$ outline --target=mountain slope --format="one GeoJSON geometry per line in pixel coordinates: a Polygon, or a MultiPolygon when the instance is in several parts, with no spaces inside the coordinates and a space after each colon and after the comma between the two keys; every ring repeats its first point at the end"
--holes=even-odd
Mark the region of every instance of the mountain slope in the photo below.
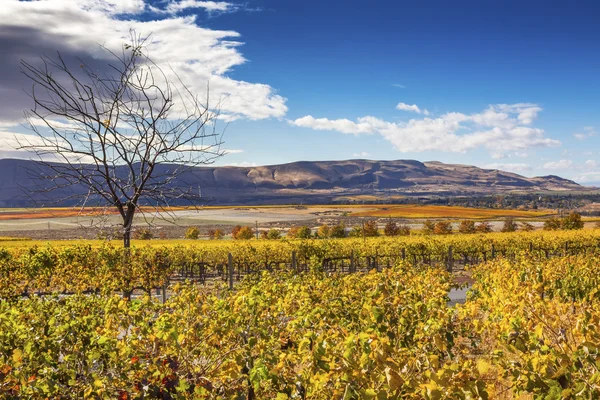
{"type": "MultiPolygon", "coordinates": [[[[330,201],[337,196],[364,194],[393,195],[421,195],[442,194],[446,195],[469,194],[474,195],[513,192],[561,191],[581,190],[585,188],[573,181],[554,176],[527,178],[517,174],[497,170],[483,169],[473,166],[409,160],[379,161],[361,160],[296,162],[286,164],[254,167],[207,167],[195,168],[185,173],[176,184],[180,186],[200,188],[203,196],[218,204],[229,204],[315,202],[330,201]]],[[[30,180],[30,175],[37,167],[35,161],[0,159],[0,208],[32,205],[30,197],[46,204],[71,194],[84,193],[84,187],[57,190],[49,193],[35,193],[36,182],[30,180]]],[[[158,165],[156,173],[166,170],[170,166],[158,165]]]]}

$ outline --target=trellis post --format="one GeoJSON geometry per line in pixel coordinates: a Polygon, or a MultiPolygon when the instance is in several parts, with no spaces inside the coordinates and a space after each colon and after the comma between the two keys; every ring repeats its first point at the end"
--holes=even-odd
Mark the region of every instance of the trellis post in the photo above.
{"type": "Polygon", "coordinates": [[[234,277],[232,253],[228,253],[228,265],[229,285],[229,289],[233,289],[234,277]]]}

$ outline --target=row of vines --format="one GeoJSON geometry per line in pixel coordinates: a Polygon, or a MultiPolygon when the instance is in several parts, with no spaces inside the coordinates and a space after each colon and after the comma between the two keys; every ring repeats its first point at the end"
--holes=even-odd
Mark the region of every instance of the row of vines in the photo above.
{"type": "Polygon", "coordinates": [[[180,278],[187,278],[201,275],[203,280],[208,276],[226,277],[229,254],[232,259],[237,278],[241,278],[241,272],[251,270],[255,272],[267,269],[317,270],[331,264],[326,261],[337,258],[386,258],[386,265],[392,265],[401,260],[405,260],[415,265],[422,263],[447,262],[448,250],[452,248],[451,256],[455,261],[471,260],[471,264],[489,260],[498,256],[513,257],[525,251],[542,258],[552,255],[581,254],[597,254],[600,250],[600,236],[597,231],[570,232],[500,233],[482,235],[457,235],[442,237],[416,237],[279,241],[275,243],[265,242],[234,242],[210,241],[184,246],[143,246],[128,250],[108,244],[98,247],[88,245],[62,246],[51,245],[27,248],[0,249],[0,299],[42,293],[102,293],[115,292],[129,293],[138,287],[147,290],[164,287],[180,278]]]}
{"type": "Polygon", "coordinates": [[[593,256],[569,256],[540,261],[525,253],[514,260],[499,258],[473,268],[474,283],[466,303],[450,307],[447,302],[452,276],[444,270],[402,263],[379,272],[331,275],[316,271],[300,275],[283,272],[248,277],[234,292],[218,284],[211,288],[186,284],[175,284],[172,295],[164,305],[147,297],[129,301],[117,295],[83,295],[22,298],[0,302],[0,392],[3,398],[212,399],[440,399],[535,398],[546,399],[579,398],[594,399],[600,397],[600,258],[593,256]]]}

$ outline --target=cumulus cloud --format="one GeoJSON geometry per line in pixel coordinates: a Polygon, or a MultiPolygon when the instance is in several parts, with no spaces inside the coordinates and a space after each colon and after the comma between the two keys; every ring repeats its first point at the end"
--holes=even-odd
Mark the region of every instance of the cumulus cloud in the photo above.
{"type": "Polygon", "coordinates": [[[329,131],[338,131],[344,133],[357,135],[362,134],[371,134],[376,132],[372,124],[374,117],[359,118],[356,122],[346,119],[330,120],[326,118],[315,118],[309,115],[289,122],[295,126],[311,128],[316,130],[329,131]]]}
{"type": "Polygon", "coordinates": [[[231,78],[229,74],[234,68],[247,62],[238,49],[243,43],[238,40],[240,33],[233,31],[207,29],[197,25],[195,16],[175,16],[167,12],[193,8],[218,11],[228,8],[230,3],[203,1],[179,1],[159,2],[154,6],[149,6],[149,0],[43,0],[33,1],[3,0],[0,18],[0,73],[4,77],[0,83],[0,121],[15,121],[22,117],[24,110],[31,107],[31,99],[21,90],[30,83],[19,72],[20,59],[35,63],[42,54],[52,55],[59,51],[66,61],[77,67],[79,57],[102,72],[108,72],[107,61],[110,57],[99,45],[119,53],[124,43],[128,42],[131,28],[141,36],[152,34],[148,50],[151,57],[167,74],[172,81],[176,75],[200,98],[205,98],[208,84],[212,104],[220,103],[221,114],[231,119],[242,118],[257,120],[273,117],[282,118],[287,112],[286,100],[267,84],[242,81],[231,78]],[[145,17],[139,20],[143,12],[145,17]]]}
{"type": "Polygon", "coordinates": [[[482,166],[487,169],[493,169],[512,172],[519,173],[529,171],[532,169],[531,165],[523,163],[493,163],[482,166]]]}
{"type": "MultiPolygon", "coordinates": [[[[4,158],[23,159],[32,159],[54,162],[64,162],[64,160],[53,153],[48,151],[46,146],[50,143],[55,143],[64,146],[68,143],[59,139],[50,138],[46,141],[37,135],[0,130],[0,159],[4,158]],[[41,152],[35,155],[32,150],[36,148],[41,152]],[[29,147],[31,150],[20,150],[24,146],[29,147]]],[[[71,162],[78,163],[94,163],[92,157],[73,154],[67,157],[71,162]]]]}
{"type": "Polygon", "coordinates": [[[568,170],[573,168],[574,166],[573,162],[570,160],[564,159],[562,159],[558,161],[548,162],[543,165],[544,170],[545,169],[552,170],[568,170]]]}
{"type": "Polygon", "coordinates": [[[400,102],[395,108],[399,110],[413,112],[421,114],[428,115],[430,114],[428,110],[426,109],[421,110],[416,104],[411,105],[404,103],[400,102]]]}
{"type": "Polygon", "coordinates": [[[547,138],[543,129],[530,126],[541,110],[538,105],[525,103],[510,105],[492,105],[480,113],[468,114],[450,112],[435,118],[410,119],[406,122],[390,122],[371,116],[361,117],[355,121],[340,119],[315,118],[309,115],[289,122],[295,126],[325,131],[335,131],[352,135],[371,134],[379,134],[391,143],[399,152],[419,152],[428,151],[461,152],[482,148],[496,154],[500,154],[513,151],[520,152],[532,147],[555,147],[561,144],[558,140],[547,138]]]}

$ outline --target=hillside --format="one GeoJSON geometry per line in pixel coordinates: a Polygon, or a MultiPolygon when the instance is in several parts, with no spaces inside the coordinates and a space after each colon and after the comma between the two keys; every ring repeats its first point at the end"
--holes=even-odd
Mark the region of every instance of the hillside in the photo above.
{"type": "MultiPolygon", "coordinates": [[[[327,202],[341,196],[373,195],[382,196],[405,195],[470,195],[514,192],[527,193],[542,191],[556,191],[561,192],[586,189],[573,181],[551,175],[531,178],[508,172],[480,168],[473,166],[409,160],[379,161],[361,160],[296,162],[286,164],[254,167],[207,167],[195,168],[187,172],[176,184],[188,187],[200,188],[207,201],[218,204],[237,204],[314,202],[327,202]]],[[[53,201],[84,192],[83,188],[58,189],[49,193],[39,193],[35,191],[36,183],[29,178],[38,166],[32,161],[8,159],[0,159],[0,207],[15,207],[42,203],[49,206],[53,201]]],[[[162,165],[157,167],[158,173],[169,166],[162,165]]],[[[74,204],[75,200],[68,200],[61,205],[74,204]]]]}

